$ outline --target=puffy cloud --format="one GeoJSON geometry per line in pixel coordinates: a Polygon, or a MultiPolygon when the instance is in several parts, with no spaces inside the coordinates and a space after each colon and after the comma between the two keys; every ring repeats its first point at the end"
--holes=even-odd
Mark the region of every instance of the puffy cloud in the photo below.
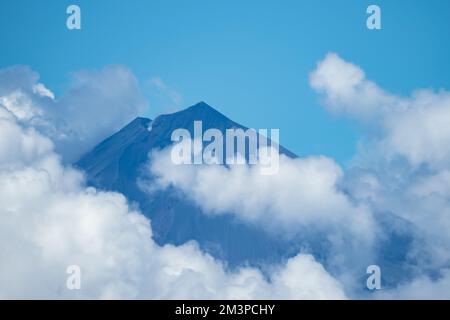
{"type": "MultiPolygon", "coordinates": [[[[390,212],[414,225],[412,247],[403,247],[400,239],[390,256],[404,250],[410,264],[399,271],[414,268],[414,275],[396,288],[383,290],[373,296],[387,298],[448,298],[450,254],[450,217],[449,204],[450,190],[449,115],[449,92],[417,91],[407,98],[390,94],[365,77],[364,70],[330,53],[310,76],[311,86],[323,95],[325,106],[333,112],[355,117],[371,127],[375,124],[375,134],[346,173],[332,160],[324,157],[292,159],[281,156],[278,175],[261,176],[258,166],[174,166],[166,150],[153,154],[150,168],[158,188],[176,187],[201,206],[206,215],[233,214],[239,219],[287,237],[294,237],[297,232],[315,230],[333,245],[325,266],[333,272],[334,278],[310,255],[302,253],[263,273],[257,268],[227,269],[226,265],[201,251],[194,242],[178,246],[159,246],[152,240],[150,222],[121,194],[86,188],[82,173],[63,165],[58,152],[62,152],[66,161],[96,142],[132,118],[143,105],[136,80],[128,70],[115,65],[96,72],[75,73],[73,82],[65,93],[57,97],[39,81],[39,75],[26,67],[0,69],[0,232],[0,298],[341,298],[345,298],[345,293],[354,294],[355,274],[346,274],[345,270],[356,271],[356,277],[361,277],[360,267],[373,263],[372,247],[377,235],[384,232],[373,220],[382,212],[390,212]],[[82,272],[82,290],[69,291],[66,287],[67,265],[80,265],[82,272]]],[[[394,227],[401,229],[405,226],[400,222],[394,227]]]]}
{"type": "Polygon", "coordinates": [[[47,155],[51,151],[53,150],[53,145],[51,141],[43,137],[33,128],[23,129],[15,123],[13,115],[8,111],[1,107],[0,108],[0,125],[1,129],[0,142],[0,168],[8,168],[25,164],[31,164],[47,155]]]}
{"type": "Polygon", "coordinates": [[[380,143],[382,149],[387,151],[388,155],[392,157],[398,154],[406,157],[413,165],[418,166],[422,164],[426,164],[436,168],[442,168],[447,167],[450,163],[450,152],[447,146],[450,145],[450,102],[450,93],[447,92],[435,93],[428,91],[422,91],[416,93],[412,99],[408,102],[408,109],[391,115],[387,114],[383,120],[383,124],[385,128],[385,137],[380,143]]]}
{"type": "Polygon", "coordinates": [[[233,273],[225,273],[222,266],[213,260],[210,256],[199,255],[198,249],[190,244],[179,247],[164,247],[161,253],[166,265],[162,266],[165,273],[160,277],[166,286],[159,297],[166,298],[184,298],[195,299],[206,298],[235,299],[340,299],[346,298],[340,283],[330,276],[323,268],[311,255],[300,254],[288,260],[285,266],[277,268],[273,271],[269,279],[265,278],[257,268],[243,268],[233,273]]]}
{"type": "Polygon", "coordinates": [[[174,188],[198,205],[206,215],[233,215],[238,221],[255,225],[268,232],[292,242],[312,244],[317,250],[309,250],[314,254],[319,254],[323,263],[337,278],[351,288],[349,294],[353,295],[354,285],[361,277],[361,272],[376,259],[374,245],[379,233],[378,226],[369,209],[364,205],[356,205],[339,189],[339,182],[342,176],[342,169],[332,160],[325,157],[313,157],[292,159],[281,154],[278,173],[271,175],[262,175],[260,165],[229,165],[228,167],[219,165],[178,165],[173,163],[171,157],[171,146],[163,150],[155,151],[150,154],[146,177],[142,178],[140,185],[151,196],[154,191],[159,189],[174,188]]]}
{"type": "Polygon", "coordinates": [[[324,97],[324,105],[335,113],[348,115],[360,120],[367,124],[378,126],[378,133],[382,138],[377,137],[377,143],[378,153],[382,153],[390,157],[401,156],[407,158],[410,163],[416,166],[424,164],[440,168],[450,163],[450,152],[447,147],[450,143],[450,93],[445,91],[436,93],[429,90],[417,90],[409,97],[402,97],[386,92],[375,83],[367,79],[362,69],[357,66],[342,59],[335,53],[329,53],[324,60],[319,62],[317,68],[310,75],[310,85],[324,97]]]}
{"type": "MultiPolygon", "coordinates": [[[[425,220],[440,221],[439,224],[447,226],[449,219],[445,209],[448,195],[448,171],[450,167],[450,152],[448,147],[450,139],[450,93],[446,91],[436,93],[429,90],[417,90],[409,97],[400,97],[387,93],[365,77],[364,72],[357,66],[343,60],[335,54],[328,54],[325,58],[310,75],[310,82],[312,87],[325,95],[325,106],[331,105],[335,111],[353,116],[360,119],[361,114],[377,125],[378,129],[372,137],[370,143],[362,148],[355,164],[361,172],[352,181],[353,186],[349,186],[353,195],[361,199],[361,193],[370,194],[371,200],[384,209],[392,209],[423,227],[432,224],[425,220]],[[362,191],[361,188],[363,181],[369,182],[362,191]],[[431,214],[434,208],[435,213],[431,214]]],[[[433,225],[430,230],[434,228],[440,229],[438,225],[433,225]]]]}
{"type": "Polygon", "coordinates": [[[364,71],[357,66],[342,59],[335,53],[328,53],[324,60],[318,63],[317,67],[310,75],[310,86],[323,95],[325,99],[325,104],[332,112],[345,114],[357,117],[357,118],[367,120],[380,115],[396,107],[401,102],[395,97],[386,93],[374,83],[366,78],[364,71]]]}
{"type": "Polygon", "coordinates": [[[182,165],[174,164],[171,158],[171,148],[150,153],[149,171],[155,179],[151,187],[164,188],[172,186],[180,189],[203,209],[205,213],[210,215],[232,213],[242,220],[247,222],[260,224],[264,228],[279,231],[285,234],[294,233],[302,226],[344,226],[356,237],[370,241],[375,227],[370,212],[364,208],[353,205],[345,195],[339,191],[337,184],[342,175],[340,167],[331,159],[324,157],[315,157],[292,159],[280,154],[280,168],[277,174],[271,175],[262,175],[259,165],[232,165],[228,167],[217,165],[182,165]]]}
{"type": "Polygon", "coordinates": [[[63,155],[65,162],[72,162],[97,143],[122,127],[146,109],[147,105],[141,95],[138,82],[134,76],[127,68],[117,65],[110,65],[99,71],[82,71],[74,73],[68,89],[58,97],[41,83],[38,82],[40,76],[28,67],[20,66],[11,67],[0,70],[0,104],[15,116],[19,121],[34,128],[52,139],[58,152],[63,155]]]}
{"type": "Polygon", "coordinates": [[[323,96],[325,107],[336,113],[354,117],[370,128],[370,136],[369,143],[363,143],[360,152],[346,174],[343,185],[348,194],[359,203],[364,203],[375,212],[391,212],[413,224],[415,232],[409,235],[414,239],[412,248],[407,248],[410,261],[414,261],[413,268],[420,274],[385,296],[406,298],[423,297],[427,298],[449,296],[443,294],[448,286],[448,267],[450,263],[450,238],[447,231],[450,227],[449,190],[450,151],[448,147],[450,140],[450,93],[446,91],[417,90],[407,97],[398,96],[387,92],[366,78],[362,69],[351,63],[345,61],[335,54],[328,54],[325,58],[310,75],[310,85],[323,96]],[[442,275],[437,279],[433,278],[437,273],[442,275]]]}
{"type": "Polygon", "coordinates": [[[6,95],[0,96],[0,104],[8,111],[20,121],[25,121],[29,122],[33,120],[34,122],[38,118],[42,117],[43,112],[29,96],[21,90],[17,90],[10,93],[6,95]]]}
{"type": "Polygon", "coordinates": [[[312,299],[335,298],[346,298],[341,284],[326,272],[324,268],[309,255],[300,254],[287,261],[285,265],[273,266],[271,273],[267,276],[257,269],[250,268],[228,271],[225,265],[199,250],[196,244],[192,242],[179,246],[159,246],[152,240],[150,222],[127,202],[126,198],[119,193],[105,192],[85,187],[82,173],[61,164],[60,158],[53,150],[52,142],[32,128],[26,128],[5,108],[0,105],[0,130],[2,134],[0,141],[0,249],[0,298],[215,298],[305,298],[312,299]],[[78,265],[81,269],[81,289],[72,291],[66,288],[66,270],[69,265],[78,265]]]}

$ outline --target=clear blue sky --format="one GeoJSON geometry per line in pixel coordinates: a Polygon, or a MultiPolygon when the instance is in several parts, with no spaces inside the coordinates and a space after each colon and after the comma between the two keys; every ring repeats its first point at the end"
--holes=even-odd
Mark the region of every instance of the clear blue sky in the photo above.
{"type": "MultiPolygon", "coordinates": [[[[450,1],[424,0],[367,1],[349,0],[242,1],[226,0],[202,1],[144,0],[27,1],[2,1],[0,8],[0,67],[18,64],[28,65],[41,74],[41,81],[56,93],[61,92],[67,84],[70,73],[82,69],[98,69],[108,64],[123,64],[130,68],[142,83],[157,75],[181,95],[186,107],[202,99],[236,121],[253,128],[280,128],[281,143],[300,155],[319,154],[330,156],[343,163],[353,155],[360,132],[356,125],[347,120],[334,118],[320,108],[318,98],[308,85],[308,74],[329,50],[338,53],[341,57],[362,67],[370,78],[387,90],[402,95],[418,88],[450,89],[450,1]],[[65,25],[67,15],[65,11],[69,4],[78,4],[82,11],[82,31],[68,31],[65,25]],[[378,4],[382,11],[382,31],[371,31],[366,28],[366,9],[369,4],[378,4]]],[[[153,117],[161,110],[156,102],[146,115],[153,117]]]]}

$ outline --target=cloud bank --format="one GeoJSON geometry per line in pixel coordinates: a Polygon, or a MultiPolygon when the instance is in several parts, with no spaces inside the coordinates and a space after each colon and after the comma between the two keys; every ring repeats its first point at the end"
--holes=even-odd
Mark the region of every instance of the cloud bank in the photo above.
{"type": "Polygon", "coordinates": [[[379,243],[389,235],[378,222],[386,212],[405,221],[398,224],[388,220],[390,227],[404,230],[411,239],[411,246],[398,248],[396,254],[406,256],[400,271],[413,270],[402,282],[369,296],[375,298],[448,298],[450,259],[450,152],[448,148],[450,140],[450,93],[446,91],[417,90],[408,96],[393,95],[368,79],[361,68],[331,53],[324,58],[310,75],[310,85],[321,96],[324,108],[335,114],[354,118],[367,127],[369,139],[361,142],[359,151],[350,167],[344,171],[331,159],[319,156],[294,159],[281,156],[279,174],[261,177],[258,166],[173,166],[167,150],[152,152],[149,172],[155,179],[148,189],[175,187],[196,202],[207,215],[231,214],[245,223],[255,224],[266,230],[294,240],[305,230],[324,236],[331,245],[323,267],[312,255],[300,253],[264,274],[259,269],[246,267],[230,271],[225,264],[204,253],[192,242],[179,246],[159,246],[151,239],[151,224],[122,194],[100,191],[86,187],[82,173],[68,166],[67,162],[133,118],[145,106],[136,79],[126,68],[111,66],[99,71],[76,73],[68,90],[57,96],[39,81],[39,75],[26,67],[14,67],[0,70],[0,248],[0,298],[306,298],[313,299],[361,297],[359,278],[365,275],[361,267],[378,262],[374,250],[388,253],[379,243]],[[73,291],[66,289],[66,267],[79,264],[82,271],[82,289],[73,291]]]}
{"type": "MultiPolygon", "coordinates": [[[[257,166],[175,166],[170,159],[170,149],[150,153],[149,171],[153,179],[147,187],[148,191],[173,187],[180,190],[208,215],[231,214],[242,221],[258,225],[264,229],[295,240],[295,235],[312,229],[329,240],[332,247],[325,261],[350,292],[360,296],[367,295],[353,288],[360,279],[362,266],[380,262],[395,265],[396,272],[406,274],[398,278],[397,287],[391,285],[371,297],[408,298],[448,298],[448,271],[450,264],[450,239],[447,232],[450,227],[450,151],[450,93],[445,91],[417,90],[407,97],[390,93],[368,79],[361,68],[341,58],[336,54],[330,52],[310,75],[310,85],[320,96],[324,107],[333,114],[354,118],[367,128],[368,139],[360,142],[360,150],[345,173],[333,160],[325,157],[311,157],[291,159],[281,155],[279,173],[272,176],[260,176],[257,166]],[[407,244],[398,239],[389,247],[383,247],[395,233],[409,240],[407,244]],[[398,250],[394,257],[384,258],[392,253],[388,250],[398,250]]],[[[392,269],[383,269],[391,273],[392,269]]]]}
{"type": "Polygon", "coordinates": [[[171,158],[171,147],[161,151],[152,151],[148,168],[150,176],[145,185],[150,197],[155,189],[166,189],[173,186],[198,205],[206,215],[220,215],[231,214],[242,222],[256,225],[265,230],[292,241],[298,241],[299,237],[314,239],[329,243],[325,249],[333,252],[326,257],[327,266],[333,269],[336,274],[349,276],[360,277],[363,269],[373,261],[373,245],[377,235],[377,225],[369,209],[362,205],[356,205],[339,189],[338,184],[343,174],[341,168],[331,159],[324,157],[313,157],[293,159],[280,154],[279,172],[273,175],[262,175],[259,165],[232,165],[228,167],[215,165],[175,165],[171,158]]]}
{"type": "Polygon", "coordinates": [[[416,90],[409,96],[394,95],[382,89],[374,82],[367,79],[361,68],[340,58],[337,54],[330,53],[321,61],[310,75],[310,84],[321,96],[325,107],[334,113],[355,118],[368,128],[369,142],[363,142],[353,164],[347,172],[344,184],[347,191],[356,201],[367,204],[374,212],[391,212],[413,224],[421,241],[417,241],[408,254],[416,263],[412,266],[419,271],[419,276],[407,283],[400,285],[397,291],[386,293],[385,297],[398,298],[448,298],[450,290],[448,279],[448,268],[450,264],[450,239],[448,232],[450,225],[449,201],[450,197],[449,179],[450,161],[450,92],[443,90],[437,92],[430,90],[416,90]]]}
{"type": "MultiPolygon", "coordinates": [[[[152,239],[150,222],[119,193],[99,191],[85,186],[83,173],[63,164],[52,139],[59,140],[53,135],[45,136],[35,122],[43,120],[39,103],[41,98],[47,103],[51,94],[41,85],[34,90],[42,97],[30,99],[30,93],[24,89],[7,88],[5,99],[0,105],[0,245],[0,299],[25,298],[85,298],[90,299],[131,298],[208,299],[214,298],[271,299],[277,298],[292,299],[346,299],[342,285],[335,279],[310,255],[300,253],[282,265],[272,267],[268,275],[255,268],[245,268],[229,271],[224,263],[216,260],[201,251],[193,241],[180,246],[159,246],[152,239]],[[78,265],[81,270],[81,290],[69,290],[66,286],[67,277],[66,270],[69,265],[78,265]],[[11,102],[11,95],[15,92],[26,97],[11,102]],[[5,106],[5,100],[12,103],[5,106]]],[[[97,87],[103,77],[103,73],[94,75],[88,73],[80,78],[75,87],[83,93],[87,90],[102,96],[110,94],[97,87]]],[[[36,74],[32,80],[28,69],[17,69],[27,90],[36,84],[36,74]]],[[[86,98],[80,98],[69,101],[69,108],[74,108],[86,98]]],[[[106,97],[98,97],[93,101],[108,101],[106,97]]],[[[62,111],[58,114],[69,114],[73,111],[62,111]]],[[[6,73],[16,74],[8,69],[6,73]]]]}

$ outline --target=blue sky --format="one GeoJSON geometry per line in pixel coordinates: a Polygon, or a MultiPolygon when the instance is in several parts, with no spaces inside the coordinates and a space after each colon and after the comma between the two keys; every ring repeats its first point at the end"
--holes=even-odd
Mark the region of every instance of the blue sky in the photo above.
{"type": "Polygon", "coordinates": [[[328,52],[335,52],[345,59],[363,68],[368,77],[390,92],[406,95],[416,88],[450,89],[450,65],[447,60],[450,55],[450,1],[358,1],[354,0],[330,1],[108,1],[93,0],[83,1],[27,1],[20,0],[3,3],[0,15],[1,67],[19,64],[28,65],[41,74],[41,81],[56,93],[63,91],[72,72],[82,69],[99,69],[108,64],[123,64],[132,70],[143,86],[144,94],[149,96],[151,107],[146,115],[153,117],[164,110],[164,105],[152,100],[145,84],[152,77],[159,77],[183,98],[183,107],[204,100],[237,122],[256,128],[280,128],[281,143],[299,155],[324,154],[344,164],[354,154],[360,130],[352,121],[331,116],[319,106],[319,99],[308,83],[308,75],[328,52]],[[366,7],[374,2],[382,9],[382,30],[372,32],[366,28],[366,7]],[[70,31],[65,27],[66,16],[65,9],[70,4],[80,5],[82,12],[82,30],[70,31]]]}

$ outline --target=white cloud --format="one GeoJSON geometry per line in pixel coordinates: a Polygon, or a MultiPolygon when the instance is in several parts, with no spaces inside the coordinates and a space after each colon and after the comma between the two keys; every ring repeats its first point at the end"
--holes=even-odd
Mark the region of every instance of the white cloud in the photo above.
{"type": "Polygon", "coordinates": [[[49,89],[45,87],[45,85],[41,83],[36,83],[38,84],[33,85],[32,89],[33,93],[40,95],[42,97],[47,97],[53,100],[55,99],[54,93],[49,90],[49,89]]]}
{"type": "Polygon", "coordinates": [[[8,111],[0,106],[0,125],[1,129],[0,142],[0,168],[9,168],[26,164],[31,164],[42,159],[46,155],[53,150],[53,144],[47,139],[43,137],[32,128],[24,129],[15,124],[13,115],[8,111]]]}
{"type": "Polygon", "coordinates": [[[152,240],[150,222],[130,205],[122,194],[111,192],[102,192],[84,186],[83,176],[80,172],[62,165],[58,156],[53,152],[52,141],[32,129],[23,127],[9,111],[0,106],[0,151],[0,262],[0,298],[209,298],[306,298],[311,299],[334,298],[346,298],[341,284],[328,274],[312,256],[301,254],[288,260],[285,266],[275,267],[268,279],[257,269],[250,268],[228,271],[222,263],[201,252],[194,242],[177,247],[169,245],[161,247],[152,240]],[[78,265],[81,269],[81,289],[72,291],[66,288],[66,268],[70,265],[78,265]]]}
{"type": "Polygon", "coordinates": [[[275,176],[262,176],[258,167],[173,166],[166,150],[155,154],[150,171],[158,177],[157,188],[176,186],[202,207],[206,214],[233,214],[241,220],[288,237],[301,230],[320,232],[333,246],[327,266],[340,281],[332,277],[312,256],[301,253],[279,266],[273,266],[267,278],[257,268],[243,268],[233,271],[200,250],[194,242],[179,246],[158,246],[151,238],[150,222],[128,203],[123,195],[86,188],[81,173],[63,165],[57,152],[63,152],[66,159],[74,156],[69,149],[81,152],[131,119],[143,106],[136,78],[126,69],[115,65],[96,72],[79,72],[67,91],[57,97],[39,81],[39,75],[26,67],[0,69],[0,221],[0,298],[335,298],[345,298],[344,291],[352,295],[357,284],[355,276],[344,273],[373,263],[372,247],[379,231],[371,212],[391,212],[411,222],[419,231],[410,235],[416,237],[407,255],[414,263],[415,277],[397,288],[380,292],[379,296],[387,298],[448,298],[450,254],[450,205],[450,153],[449,148],[450,96],[448,92],[417,91],[407,98],[388,93],[366,78],[361,68],[330,53],[310,76],[311,86],[324,96],[325,106],[333,112],[355,117],[376,130],[370,145],[370,161],[357,163],[358,168],[350,168],[351,178],[333,160],[323,157],[311,157],[299,159],[280,158],[280,172],[275,176]],[[66,266],[78,263],[82,270],[82,291],[66,290],[66,266]],[[441,275],[437,278],[430,277],[430,272],[441,275]]]}
{"type": "Polygon", "coordinates": [[[446,300],[450,299],[450,270],[444,269],[436,280],[426,276],[422,276],[414,279],[410,282],[399,286],[398,288],[382,291],[375,296],[380,299],[391,299],[414,300],[446,300]]]}
{"type": "Polygon", "coordinates": [[[310,75],[310,85],[324,97],[324,106],[336,113],[354,117],[370,128],[370,143],[363,144],[360,152],[346,176],[344,185],[351,196],[362,203],[366,203],[375,212],[391,212],[409,221],[416,229],[413,246],[407,254],[417,264],[412,266],[422,275],[401,286],[392,296],[408,298],[441,296],[448,284],[448,267],[450,263],[450,238],[448,234],[450,223],[449,199],[450,195],[450,148],[450,92],[446,91],[417,90],[407,97],[398,96],[387,92],[366,78],[361,68],[340,58],[335,54],[328,54],[325,58],[310,75]],[[444,276],[439,280],[431,280],[428,275],[431,270],[435,273],[440,272],[444,276]]]}
{"type": "Polygon", "coordinates": [[[398,154],[405,156],[413,165],[427,164],[436,168],[440,168],[447,167],[450,163],[450,151],[448,147],[450,144],[450,93],[447,92],[435,93],[428,91],[422,91],[417,93],[410,99],[407,110],[390,115],[386,115],[383,121],[385,129],[385,137],[380,143],[382,148],[391,156],[398,154]]]}
{"type": "Polygon", "coordinates": [[[293,241],[298,241],[299,236],[312,241],[320,241],[327,244],[322,245],[322,252],[326,265],[333,270],[333,274],[349,283],[361,277],[361,270],[373,263],[374,255],[373,246],[378,234],[377,226],[370,211],[363,205],[354,205],[337,186],[342,174],[340,167],[333,161],[325,157],[315,157],[292,159],[280,154],[279,171],[273,175],[262,175],[259,165],[232,165],[228,168],[220,165],[175,165],[171,160],[171,147],[164,150],[151,153],[148,170],[152,180],[143,179],[140,186],[152,196],[153,190],[175,187],[199,206],[205,215],[218,215],[231,214],[242,222],[256,225],[266,231],[293,241]]]}
{"type": "Polygon", "coordinates": [[[365,120],[371,119],[396,107],[401,102],[395,97],[386,93],[374,83],[367,79],[363,70],[357,66],[342,59],[335,53],[328,53],[324,60],[318,63],[317,67],[310,75],[310,86],[323,95],[325,99],[325,104],[331,112],[346,114],[365,120]]]}
{"type": "Polygon", "coordinates": [[[259,165],[232,165],[228,168],[224,166],[214,165],[176,165],[171,160],[171,148],[165,150],[152,153],[149,170],[156,179],[157,187],[164,188],[174,186],[180,189],[204,209],[205,214],[224,214],[232,212],[238,216],[241,220],[260,224],[267,229],[273,229],[287,233],[295,233],[300,226],[310,225],[314,226],[345,225],[353,235],[366,240],[371,239],[374,227],[370,212],[363,207],[354,206],[343,193],[338,190],[337,183],[343,174],[340,168],[332,159],[324,157],[315,157],[292,159],[280,154],[280,169],[278,173],[270,176],[261,175],[259,165]]]}
{"type": "Polygon", "coordinates": [[[24,121],[31,121],[34,119],[42,117],[43,112],[32,100],[28,95],[21,90],[17,90],[7,95],[0,96],[0,104],[19,120],[24,121]]]}
{"type": "MultiPolygon", "coordinates": [[[[437,197],[448,196],[448,171],[450,167],[450,116],[450,93],[445,91],[435,93],[429,90],[418,90],[409,97],[398,97],[385,92],[374,83],[366,79],[363,71],[358,67],[343,60],[335,54],[328,54],[311,75],[310,80],[312,87],[325,95],[327,105],[332,105],[335,111],[357,117],[363,116],[378,124],[379,130],[373,138],[373,143],[367,147],[375,149],[369,152],[371,158],[376,160],[375,164],[359,162],[359,166],[374,166],[381,181],[372,179],[378,191],[378,203],[387,202],[401,215],[423,226],[431,225],[429,231],[441,229],[438,225],[425,221],[433,215],[432,221],[439,221],[439,224],[447,226],[450,220],[446,214],[442,214],[442,209],[438,210],[446,201],[437,197]],[[404,157],[409,163],[395,165],[388,164],[397,157],[404,157]],[[420,172],[420,165],[428,165],[429,172],[420,172]],[[435,214],[425,214],[434,208],[435,214]],[[401,195],[389,193],[402,191],[401,195]],[[412,210],[406,210],[412,202],[412,210]],[[393,186],[397,186],[399,190],[393,190],[393,186]],[[381,188],[379,182],[384,183],[381,188]],[[403,211],[410,211],[404,215],[403,211]]],[[[367,177],[367,172],[357,176],[358,184],[367,177]]],[[[353,193],[361,193],[360,188],[354,188],[353,193]]]]}
{"type": "Polygon", "coordinates": [[[52,139],[58,152],[63,155],[65,162],[75,161],[83,153],[87,151],[100,141],[118,130],[146,109],[147,105],[140,92],[138,81],[128,69],[122,66],[112,65],[106,67],[99,71],[83,71],[74,73],[69,88],[56,99],[54,94],[39,81],[39,75],[27,67],[17,66],[0,70],[0,104],[10,111],[21,123],[31,126],[52,139]]]}
{"type": "Polygon", "coordinates": [[[330,53],[323,60],[319,62],[317,68],[310,74],[310,86],[324,96],[324,105],[333,112],[354,117],[362,121],[367,125],[379,127],[379,132],[382,138],[377,140],[378,153],[391,157],[400,156],[406,157],[410,163],[416,166],[426,164],[435,167],[442,167],[450,164],[450,149],[447,147],[450,143],[450,93],[445,91],[436,93],[428,90],[417,90],[409,97],[402,97],[386,92],[375,83],[367,79],[362,69],[357,66],[342,59],[336,54],[330,53]]]}

